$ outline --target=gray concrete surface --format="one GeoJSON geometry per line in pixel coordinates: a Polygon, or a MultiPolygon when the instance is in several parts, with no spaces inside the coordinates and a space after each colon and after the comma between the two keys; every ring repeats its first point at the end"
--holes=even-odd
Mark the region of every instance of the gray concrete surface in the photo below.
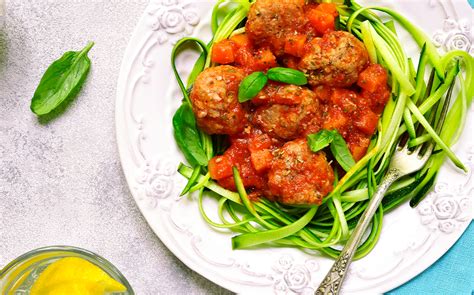
{"type": "Polygon", "coordinates": [[[116,84],[122,57],[132,31],[146,5],[147,0],[5,0],[5,15],[0,22],[0,268],[19,255],[32,249],[44,246],[63,244],[86,248],[107,258],[119,268],[129,280],[137,294],[226,294],[229,293],[189,269],[171,254],[149,228],[130,195],[120,164],[116,145],[114,115],[116,84]],[[97,43],[90,54],[93,65],[89,78],[79,97],[59,116],[48,122],[41,122],[29,111],[30,101],[38,82],[48,65],[65,51],[81,49],[90,39],[97,43]]]}

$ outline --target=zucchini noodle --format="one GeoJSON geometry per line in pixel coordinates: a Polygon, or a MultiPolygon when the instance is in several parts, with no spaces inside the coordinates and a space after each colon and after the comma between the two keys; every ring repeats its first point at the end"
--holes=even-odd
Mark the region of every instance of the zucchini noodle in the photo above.
{"type": "MultiPolygon", "coordinates": [[[[196,164],[191,167],[181,163],[178,172],[189,180],[181,195],[198,191],[198,206],[203,219],[212,227],[232,230],[240,235],[232,237],[232,248],[241,249],[264,244],[315,250],[334,258],[341,252],[334,247],[345,242],[366,208],[369,200],[386,172],[398,141],[403,135],[408,137],[410,147],[415,147],[428,141],[436,143],[435,151],[421,171],[398,180],[389,190],[373,219],[368,236],[356,252],[355,259],[360,259],[369,253],[376,244],[381,232],[383,215],[410,199],[410,206],[416,206],[431,189],[441,166],[447,158],[463,171],[467,169],[450,148],[460,137],[474,93],[474,60],[467,52],[453,51],[441,56],[428,37],[399,13],[384,7],[363,7],[353,1],[346,1],[338,7],[339,17],[339,28],[352,33],[364,43],[372,63],[380,63],[388,70],[392,89],[392,97],[386,106],[366,155],[334,184],[334,190],[325,198],[320,206],[310,205],[289,206],[264,199],[250,201],[238,171],[234,168],[233,174],[238,193],[223,188],[210,178],[207,165],[196,164]],[[417,68],[405,52],[395,29],[394,22],[398,22],[421,48],[417,68]],[[203,203],[203,199],[212,197],[218,204],[218,220],[211,220],[203,203]],[[448,104],[452,94],[452,83],[458,83],[460,91],[451,101],[449,109],[440,107],[448,104]],[[376,12],[392,19],[384,23],[376,12]],[[425,81],[425,74],[434,69],[429,81],[425,81]],[[444,111],[447,120],[440,120],[444,111]]],[[[196,38],[184,38],[177,43],[172,53],[172,65],[184,98],[183,104],[190,104],[189,92],[198,74],[211,65],[210,54],[213,44],[245,30],[244,26],[252,1],[244,0],[218,0],[213,10],[211,23],[214,39],[208,44],[196,38]],[[202,51],[185,86],[176,69],[175,59],[184,43],[194,42],[202,51]],[[232,9],[219,20],[224,5],[232,9]]],[[[202,149],[209,160],[221,150],[221,138],[199,131],[198,144],[202,149]]]]}

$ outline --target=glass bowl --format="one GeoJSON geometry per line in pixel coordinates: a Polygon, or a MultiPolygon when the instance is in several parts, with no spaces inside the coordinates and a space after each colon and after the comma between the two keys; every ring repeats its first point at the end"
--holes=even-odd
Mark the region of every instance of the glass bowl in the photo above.
{"type": "Polygon", "coordinates": [[[75,247],[67,246],[51,246],[33,250],[20,256],[3,268],[0,272],[0,294],[11,295],[28,295],[31,287],[42,271],[49,265],[62,258],[71,257],[75,257],[84,259],[99,267],[114,279],[122,284],[127,288],[127,292],[111,293],[118,295],[134,295],[135,293],[127,280],[117,268],[104,258],[87,250],[75,247]]]}

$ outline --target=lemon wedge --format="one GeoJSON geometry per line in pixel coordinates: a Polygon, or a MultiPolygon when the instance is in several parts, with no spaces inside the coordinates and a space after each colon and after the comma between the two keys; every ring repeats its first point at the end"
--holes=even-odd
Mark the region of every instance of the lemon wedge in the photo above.
{"type": "Polygon", "coordinates": [[[72,257],[63,258],[49,265],[39,276],[31,288],[30,295],[101,295],[113,292],[123,292],[127,290],[125,286],[111,277],[99,267],[84,259],[72,257]]]}

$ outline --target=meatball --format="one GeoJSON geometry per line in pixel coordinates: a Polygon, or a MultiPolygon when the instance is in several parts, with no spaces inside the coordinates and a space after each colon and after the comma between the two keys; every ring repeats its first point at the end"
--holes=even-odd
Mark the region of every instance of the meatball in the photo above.
{"type": "Polygon", "coordinates": [[[322,85],[342,87],[347,87],[357,82],[359,73],[368,65],[368,54],[363,43],[348,32],[336,31],[324,35],[322,38],[317,38],[313,40],[299,64],[298,67],[309,76],[309,83],[313,86],[322,85]]]}
{"type": "Polygon", "coordinates": [[[251,40],[258,46],[269,46],[277,56],[282,55],[285,42],[287,36],[295,34],[302,31],[306,23],[303,7],[304,7],[304,0],[257,0],[251,7],[248,16],[248,20],[246,24],[246,31],[251,40]]]}
{"type": "Polygon", "coordinates": [[[315,153],[311,152],[305,139],[298,139],[294,141],[288,142],[280,149],[276,151],[274,159],[268,175],[268,183],[270,192],[279,202],[287,204],[321,204],[323,198],[333,190],[334,173],[328,162],[324,153],[322,152],[315,153]]]}
{"type": "Polygon", "coordinates": [[[197,78],[195,82],[190,96],[196,118],[197,124],[202,130],[209,134],[236,134],[240,132],[245,128],[246,122],[246,113],[244,109],[238,101],[238,90],[241,80],[245,77],[242,70],[232,66],[218,66],[209,68],[202,72],[197,78]]]}
{"type": "MultiPolygon", "coordinates": [[[[308,130],[314,131],[318,131],[322,120],[322,109],[313,92],[305,88],[293,85],[286,85],[281,87],[277,93],[281,94],[283,93],[290,98],[297,97],[300,102],[292,105],[284,103],[264,105],[257,108],[253,116],[252,121],[255,125],[259,126],[262,130],[273,137],[285,140],[292,140],[297,138],[308,130]]],[[[279,96],[278,100],[284,102],[283,98],[279,96]]],[[[297,101],[294,98],[293,102],[297,101]]],[[[275,101],[271,99],[268,101],[275,101]]]]}

